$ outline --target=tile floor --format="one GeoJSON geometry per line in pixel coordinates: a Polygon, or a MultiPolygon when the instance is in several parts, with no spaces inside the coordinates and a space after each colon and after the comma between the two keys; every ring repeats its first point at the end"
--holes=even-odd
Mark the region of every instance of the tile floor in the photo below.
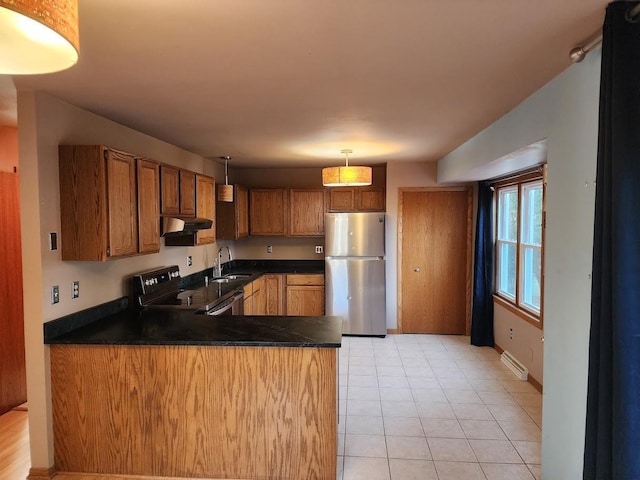
{"type": "Polygon", "coordinates": [[[339,366],[340,382],[338,442],[338,480],[540,480],[541,414],[542,395],[528,383],[519,381],[500,361],[499,355],[494,349],[470,346],[469,337],[430,335],[389,335],[385,338],[343,337],[339,366]]]}

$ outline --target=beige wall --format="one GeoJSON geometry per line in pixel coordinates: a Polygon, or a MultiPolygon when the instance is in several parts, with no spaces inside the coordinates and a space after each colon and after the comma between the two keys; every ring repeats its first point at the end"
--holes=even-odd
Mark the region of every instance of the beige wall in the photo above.
{"type": "Polygon", "coordinates": [[[43,345],[43,322],[127,295],[130,290],[129,279],[134,272],[170,264],[178,264],[183,275],[194,273],[212,265],[217,249],[215,244],[201,247],[162,247],[160,253],[103,262],[62,262],[59,251],[48,251],[48,232],[60,232],[58,172],[58,156],[57,149],[59,144],[102,144],[148,157],[152,159],[218,177],[223,170],[213,162],[83,110],[44,94],[29,92],[22,92],[18,94],[21,210],[25,305],[25,335],[32,467],[43,468],[51,466],[53,462],[50,405],[48,348],[43,345]],[[54,284],[60,286],[60,304],[50,305],[50,289],[54,284]],[[71,300],[71,283],[74,279],[80,281],[80,298],[71,300]],[[193,267],[186,267],[186,255],[193,256],[193,267]]]}
{"type": "MultiPolygon", "coordinates": [[[[447,156],[438,162],[438,179],[443,182],[455,181],[507,154],[546,137],[547,141],[548,176],[545,251],[544,322],[544,367],[542,477],[550,479],[582,479],[585,425],[590,309],[595,169],[597,153],[599,80],[600,76],[600,49],[590,53],[583,62],[572,66],[509,113],[447,156]]],[[[509,322],[498,325],[502,330],[509,322]]],[[[503,330],[495,336],[502,337],[503,330]]]]}
{"type": "Polygon", "coordinates": [[[0,126],[0,171],[13,172],[18,166],[18,131],[16,127],[0,126]]]}

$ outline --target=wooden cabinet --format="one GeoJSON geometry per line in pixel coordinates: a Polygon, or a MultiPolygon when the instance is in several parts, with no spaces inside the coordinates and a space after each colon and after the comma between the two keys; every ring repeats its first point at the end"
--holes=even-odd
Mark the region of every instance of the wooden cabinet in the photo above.
{"type": "Polygon", "coordinates": [[[59,146],[59,168],[61,223],[61,248],[62,260],[91,260],[104,261],[110,258],[122,257],[159,250],[159,225],[158,230],[158,250],[151,246],[155,241],[155,229],[151,226],[153,211],[151,203],[159,204],[158,189],[153,179],[157,182],[157,171],[144,161],[140,163],[142,192],[138,187],[136,159],[134,155],[101,146],[83,146],[59,146]],[[143,250],[139,249],[139,233],[138,195],[142,197],[143,226],[140,230],[144,239],[143,250]]]}
{"type": "Polygon", "coordinates": [[[195,173],[166,165],[160,165],[160,183],[161,187],[160,196],[160,215],[177,215],[189,217],[195,216],[195,173]]]}
{"type": "Polygon", "coordinates": [[[264,277],[260,277],[244,287],[244,315],[266,315],[266,301],[264,285],[264,277]]]}
{"type": "Polygon", "coordinates": [[[257,236],[287,236],[288,210],[288,189],[279,188],[277,189],[251,189],[250,194],[250,215],[249,219],[250,229],[250,234],[257,236]]]}
{"type": "Polygon", "coordinates": [[[138,219],[138,249],[139,253],[155,253],[160,251],[159,201],[159,165],[155,162],[144,159],[137,159],[136,163],[137,175],[138,219]]]}
{"type": "Polygon", "coordinates": [[[324,287],[324,275],[320,274],[286,274],[286,315],[317,316],[324,315],[325,296],[324,287]]]}
{"type": "Polygon", "coordinates": [[[233,240],[249,236],[249,196],[247,187],[239,185],[234,185],[234,202],[225,202],[217,201],[216,208],[216,234],[218,239],[224,239],[233,240]]]}
{"type": "MultiPolygon", "coordinates": [[[[196,217],[210,219],[215,221],[215,180],[211,177],[199,174],[195,174],[196,201],[196,217]]],[[[215,242],[215,222],[210,229],[198,231],[196,244],[201,245],[215,242]]]]}
{"type": "Polygon", "coordinates": [[[385,211],[386,183],[386,166],[374,166],[372,169],[372,186],[348,187],[331,187],[327,188],[327,197],[328,211],[333,212],[385,211]]]}
{"type": "Polygon", "coordinates": [[[324,189],[289,189],[289,217],[290,221],[289,226],[289,236],[323,236],[326,208],[326,197],[324,189]]]}
{"type": "Polygon", "coordinates": [[[284,301],[284,275],[280,274],[267,274],[262,277],[264,280],[263,286],[265,299],[265,315],[274,315],[281,316],[285,314],[284,301]]]}

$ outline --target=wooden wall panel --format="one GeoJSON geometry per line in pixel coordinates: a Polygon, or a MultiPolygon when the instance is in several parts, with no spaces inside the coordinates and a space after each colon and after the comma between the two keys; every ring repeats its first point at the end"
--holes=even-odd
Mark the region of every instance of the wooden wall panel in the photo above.
{"type": "Polygon", "coordinates": [[[26,401],[26,369],[25,364],[22,277],[22,266],[19,199],[19,178],[17,174],[4,172],[0,172],[0,221],[3,225],[0,229],[0,267],[3,273],[0,277],[0,414],[26,401]]]}
{"type": "Polygon", "coordinates": [[[51,356],[55,463],[59,471],[110,474],[202,478],[244,478],[271,479],[336,478],[336,357],[334,349],[149,346],[77,346],[53,345],[51,356]]]}

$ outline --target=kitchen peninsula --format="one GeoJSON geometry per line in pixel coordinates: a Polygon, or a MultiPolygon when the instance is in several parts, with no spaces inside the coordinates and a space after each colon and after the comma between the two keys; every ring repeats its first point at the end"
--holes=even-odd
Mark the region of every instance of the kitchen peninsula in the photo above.
{"type": "Polygon", "coordinates": [[[55,467],[61,477],[71,479],[86,473],[100,474],[100,478],[137,475],[141,478],[273,479],[330,479],[336,476],[337,432],[337,349],[341,345],[342,322],[341,317],[206,316],[187,311],[139,311],[127,309],[46,341],[50,346],[55,467]]]}

